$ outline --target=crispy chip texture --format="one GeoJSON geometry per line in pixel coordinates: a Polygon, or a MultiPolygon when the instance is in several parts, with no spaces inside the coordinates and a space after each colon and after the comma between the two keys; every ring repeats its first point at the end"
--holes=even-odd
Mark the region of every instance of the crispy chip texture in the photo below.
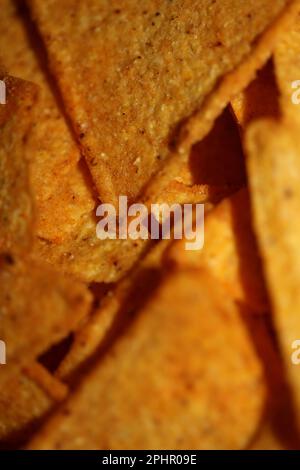
{"type": "Polygon", "coordinates": [[[6,104],[0,106],[0,251],[9,250],[12,246],[20,251],[28,249],[31,243],[31,238],[33,230],[33,216],[32,201],[30,193],[28,175],[28,164],[24,156],[24,140],[28,132],[30,126],[32,114],[32,107],[36,93],[36,89],[33,84],[2,75],[0,78],[3,79],[6,85],[6,104]]]}
{"type": "Polygon", "coordinates": [[[80,153],[67,125],[51,80],[48,76],[43,57],[43,51],[39,46],[39,42],[32,28],[26,19],[26,15],[21,9],[21,2],[12,0],[2,0],[1,5],[0,30],[0,43],[1,57],[9,73],[22,79],[32,81],[40,87],[39,99],[35,111],[34,124],[28,136],[26,149],[30,162],[30,172],[32,188],[35,198],[37,235],[44,239],[55,241],[61,241],[68,237],[80,223],[82,217],[93,210],[95,203],[93,196],[85,175],[79,164],[80,153]],[[52,224],[54,215],[56,223],[52,224]]]}
{"type": "Polygon", "coordinates": [[[293,123],[295,121],[300,122],[299,99],[299,88],[300,84],[299,79],[300,66],[299,62],[300,48],[300,28],[299,24],[300,20],[300,4],[292,26],[289,31],[282,35],[280,38],[274,52],[274,61],[276,77],[281,96],[280,102],[282,111],[286,119],[290,119],[293,123]]]}
{"type": "Polygon", "coordinates": [[[147,300],[157,286],[161,278],[163,270],[163,262],[165,251],[172,241],[166,240],[160,242],[150,250],[143,260],[140,261],[136,268],[107,293],[100,305],[86,323],[75,333],[73,342],[69,352],[60,365],[56,374],[61,380],[70,380],[78,370],[83,368],[86,361],[91,359],[108,341],[111,342],[116,333],[130,321],[136,312],[147,300]]]}
{"type": "Polygon", "coordinates": [[[68,279],[47,267],[41,266],[28,258],[24,261],[9,254],[5,253],[0,256],[0,282],[1,286],[0,295],[0,337],[7,345],[7,361],[13,364],[26,361],[28,357],[33,358],[64,337],[77,326],[80,321],[87,315],[90,303],[90,296],[85,286],[76,282],[72,278],[68,279]]]}
{"type": "MultiPolygon", "coordinates": [[[[26,80],[31,80],[39,85],[39,99],[34,108],[33,124],[29,130],[29,118],[24,117],[24,126],[26,126],[26,144],[24,148],[29,164],[29,174],[32,194],[35,207],[35,253],[37,258],[46,260],[64,272],[75,276],[80,280],[106,282],[116,281],[131,267],[141,254],[144,244],[130,241],[99,241],[96,236],[96,219],[94,211],[97,199],[93,193],[92,182],[84,163],[80,159],[80,152],[65,119],[58,93],[48,73],[44,58],[44,51],[20,1],[4,0],[1,4],[0,29],[0,43],[1,57],[10,72],[26,80]]],[[[3,145],[9,146],[14,132],[11,128],[7,130],[7,137],[2,134],[3,145]]],[[[16,171],[20,172],[22,168],[22,161],[16,159],[16,171]]],[[[23,194],[14,182],[15,190],[23,194]]],[[[19,216],[18,221],[24,220],[19,216]]]]}
{"type": "Polygon", "coordinates": [[[298,369],[292,364],[293,342],[300,337],[300,299],[299,295],[300,261],[299,243],[300,231],[299,211],[300,207],[300,167],[299,160],[300,144],[298,127],[286,122],[278,123],[270,121],[262,121],[252,125],[247,134],[248,164],[251,190],[254,212],[254,223],[264,263],[267,282],[273,306],[274,321],[284,360],[287,373],[297,407],[298,420],[300,407],[300,378],[298,369]]]}
{"type": "MultiPolygon", "coordinates": [[[[253,0],[249,3],[238,0],[228,0],[224,2],[211,2],[206,0],[162,1],[149,0],[142,3],[137,0],[108,1],[88,0],[48,0],[27,0],[47,47],[52,67],[57,78],[75,129],[102,201],[115,203],[119,193],[135,198],[152,175],[169,155],[176,129],[180,123],[203,105],[205,98],[211,94],[224,74],[228,73],[248,57],[254,43],[290,2],[282,0],[253,0]]],[[[243,74],[249,80],[256,68],[267,59],[274,41],[273,33],[268,35],[266,45],[251,62],[243,74]]],[[[219,102],[213,101],[210,124],[226,105],[225,91],[228,103],[232,90],[226,85],[220,96],[219,102]]],[[[235,88],[243,85],[245,78],[238,78],[235,88]]],[[[190,132],[200,138],[204,135],[194,129],[190,132]]],[[[205,120],[210,112],[206,107],[205,120]]],[[[199,115],[193,124],[199,122],[199,115]]]]}
{"type": "MultiPolygon", "coordinates": [[[[7,103],[0,106],[0,117],[1,135],[0,148],[1,184],[0,201],[1,206],[0,282],[0,337],[7,345],[7,360],[15,364],[26,360],[27,356],[33,358],[45,348],[66,335],[87,313],[90,302],[90,296],[85,286],[70,279],[66,279],[53,271],[32,261],[29,257],[31,245],[32,225],[32,207],[28,181],[28,163],[25,158],[23,145],[30,121],[30,114],[32,107],[33,89],[32,84],[8,77],[6,81],[7,85],[7,103]]],[[[1,370],[1,376],[5,375],[6,368],[1,370]]]]}
{"type": "Polygon", "coordinates": [[[32,363],[28,368],[30,372],[19,370],[11,374],[0,391],[0,447],[16,446],[24,443],[33,431],[37,421],[44,417],[59,401],[66,397],[67,392],[66,387],[48,373],[42,366],[37,363],[32,363]]]}
{"type": "Polygon", "coordinates": [[[73,396],[31,444],[29,448],[116,449],[197,449],[244,448],[258,423],[264,398],[264,389],[262,372],[254,351],[234,305],[207,272],[189,270],[173,274],[160,286],[157,293],[140,313],[136,321],[124,336],[109,353],[103,363],[99,363],[73,396]]]}

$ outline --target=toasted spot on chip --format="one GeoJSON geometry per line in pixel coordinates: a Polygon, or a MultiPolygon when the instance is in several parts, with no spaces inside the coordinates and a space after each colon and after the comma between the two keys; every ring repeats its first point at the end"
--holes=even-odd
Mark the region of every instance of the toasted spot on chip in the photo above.
{"type": "Polygon", "coordinates": [[[139,0],[108,1],[86,0],[79,3],[75,0],[61,1],[28,0],[32,13],[46,44],[52,68],[61,88],[63,97],[102,201],[116,203],[118,195],[125,194],[134,199],[168,156],[172,154],[178,126],[191,115],[196,113],[191,123],[185,127],[184,133],[188,133],[185,143],[190,146],[205,135],[232,96],[248,83],[256,69],[266,61],[278,32],[282,26],[279,20],[260,45],[254,45],[269,25],[273,23],[291,2],[282,0],[254,0],[250,3],[237,0],[229,0],[225,3],[196,0],[147,2],[147,15],[143,14],[144,9],[139,0]],[[218,92],[214,93],[222,77],[229,73],[250,56],[254,46],[257,52],[249,60],[249,64],[232,76],[218,92]],[[116,7],[120,8],[120,14],[115,14],[116,7]],[[154,16],[159,9],[160,16],[154,16]]]}
{"type": "Polygon", "coordinates": [[[85,379],[79,389],[38,435],[28,447],[38,449],[70,448],[76,449],[193,449],[243,448],[252,436],[261,414],[264,400],[264,387],[261,367],[235,305],[229,299],[214,279],[206,271],[188,270],[175,273],[166,278],[148,304],[144,307],[127,333],[85,379]],[[97,414],[97,420],[92,419],[97,414]]]}

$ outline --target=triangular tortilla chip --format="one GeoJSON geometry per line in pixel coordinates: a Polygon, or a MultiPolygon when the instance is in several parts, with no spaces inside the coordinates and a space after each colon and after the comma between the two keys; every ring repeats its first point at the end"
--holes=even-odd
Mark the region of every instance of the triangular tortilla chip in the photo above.
{"type": "MultiPolygon", "coordinates": [[[[32,194],[35,207],[35,253],[37,257],[47,261],[66,273],[71,274],[84,281],[114,281],[122,277],[138,258],[143,250],[143,244],[130,241],[101,241],[97,239],[95,210],[97,199],[93,192],[91,178],[80,159],[80,152],[66,121],[58,93],[47,70],[43,56],[44,51],[24,8],[24,3],[12,0],[4,0],[1,4],[0,29],[0,42],[1,58],[11,73],[26,80],[31,80],[39,85],[39,98],[34,110],[33,125],[29,130],[29,118],[24,124],[28,129],[24,151],[29,161],[29,174],[32,194]]],[[[20,173],[22,166],[21,161],[16,170],[20,173]]],[[[8,134],[7,141],[9,146],[10,138],[8,134]]],[[[16,186],[16,191],[23,192],[16,186]]]]}
{"type": "Polygon", "coordinates": [[[61,383],[47,372],[42,366],[35,362],[26,367],[28,370],[18,370],[11,374],[0,391],[0,449],[15,448],[23,445],[29,438],[35,428],[37,423],[54,408],[54,406],[65,398],[67,394],[67,387],[61,383]]]}
{"type": "MultiPolygon", "coordinates": [[[[62,1],[58,0],[27,0],[47,47],[52,68],[61,88],[64,101],[102,201],[116,203],[119,195],[127,195],[132,199],[136,198],[150,178],[170,155],[178,127],[185,119],[194,114],[190,123],[184,127],[183,138],[187,152],[191,145],[208,133],[215,119],[230,100],[232,96],[246,86],[256,70],[268,59],[278,33],[286,22],[277,19],[287,6],[295,3],[288,0],[254,0],[250,3],[237,0],[229,0],[225,2],[213,2],[206,0],[151,1],[143,6],[139,0],[108,1],[86,0],[79,3],[75,0],[62,1]],[[219,86],[220,79],[240,65],[246,59],[246,63],[219,86]],[[268,31],[264,38],[259,36],[275,21],[274,28],[268,31]]],[[[290,16],[291,11],[287,11],[286,17],[290,16]]]]}
{"type": "Polygon", "coordinates": [[[226,297],[226,293],[206,271],[188,270],[177,272],[167,277],[123,337],[116,344],[104,360],[97,364],[75,393],[48,423],[28,447],[35,449],[234,449],[245,447],[252,435],[260,418],[264,401],[264,385],[261,367],[235,305],[226,297]]]}
{"type": "Polygon", "coordinates": [[[248,166],[254,217],[254,225],[264,265],[269,292],[273,306],[274,323],[280,344],[288,379],[292,390],[296,406],[298,422],[300,418],[300,379],[299,368],[293,364],[292,358],[294,341],[300,339],[300,292],[299,288],[300,270],[300,253],[299,249],[300,229],[300,162],[299,158],[300,150],[299,129],[296,121],[294,125],[284,122],[278,123],[271,121],[261,121],[252,124],[247,133],[246,146],[248,153],[248,166]]]}
{"type": "Polygon", "coordinates": [[[82,217],[86,216],[93,211],[95,204],[92,191],[88,183],[88,179],[81,168],[79,162],[81,156],[64,116],[59,99],[51,78],[47,73],[43,56],[43,52],[36,34],[26,15],[23,2],[11,0],[2,0],[1,5],[0,28],[0,54],[3,61],[10,74],[35,83],[40,87],[38,104],[36,103],[33,127],[28,134],[26,149],[30,164],[30,177],[35,200],[37,236],[53,242],[61,242],[68,238],[80,223],[82,217]],[[52,222],[55,215],[55,224],[52,222]]]}
{"type": "Polygon", "coordinates": [[[293,123],[296,119],[300,123],[300,113],[299,90],[300,84],[299,80],[300,68],[299,60],[300,50],[300,4],[291,29],[281,36],[275,49],[274,54],[274,59],[275,73],[281,96],[280,102],[282,111],[286,119],[290,119],[293,123]]]}
{"type": "Polygon", "coordinates": [[[0,251],[9,250],[13,247],[21,251],[27,250],[32,242],[33,228],[33,214],[32,199],[30,194],[28,174],[28,164],[24,155],[24,140],[28,133],[32,119],[32,107],[37,90],[31,83],[25,82],[0,74],[0,78],[5,83],[6,95],[6,104],[0,104],[0,251]]]}
{"type": "MultiPolygon", "coordinates": [[[[38,265],[27,257],[24,261],[5,253],[0,256],[0,339],[5,342],[7,355],[6,361],[9,366],[13,367],[25,362],[30,358],[32,359],[66,336],[77,327],[79,323],[88,313],[91,299],[86,287],[72,279],[68,279],[47,267],[38,265]]],[[[8,366],[2,366],[0,376],[4,374],[8,366]]]]}
{"type": "Polygon", "coordinates": [[[0,128],[1,132],[0,145],[1,188],[0,195],[0,339],[6,343],[7,361],[9,365],[1,367],[0,376],[2,380],[8,369],[35,357],[45,349],[68,334],[89,311],[90,297],[86,286],[71,279],[66,279],[61,275],[47,267],[36,263],[30,257],[32,226],[32,208],[30,191],[28,181],[28,163],[24,155],[24,142],[30,122],[32,107],[32,93],[35,89],[30,83],[8,77],[4,80],[7,85],[7,101],[5,105],[0,105],[0,128]]]}

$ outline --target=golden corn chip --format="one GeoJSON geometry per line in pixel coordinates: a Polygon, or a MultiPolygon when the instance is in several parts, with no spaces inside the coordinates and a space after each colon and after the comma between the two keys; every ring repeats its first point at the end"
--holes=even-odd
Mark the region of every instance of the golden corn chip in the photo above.
{"type": "Polygon", "coordinates": [[[136,268],[117,284],[114,289],[110,290],[102,301],[99,307],[88,321],[75,333],[73,342],[69,352],[60,365],[56,373],[57,377],[63,380],[70,380],[81,369],[83,369],[86,361],[91,359],[103,346],[108,340],[112,340],[112,338],[120,328],[130,321],[135,313],[146,301],[157,286],[161,279],[163,268],[163,259],[165,251],[171,242],[168,240],[163,240],[151,249],[144,259],[140,261],[136,268]]]}
{"type": "MultiPolygon", "coordinates": [[[[0,147],[1,183],[0,202],[1,211],[0,278],[0,339],[7,344],[7,362],[16,367],[20,363],[26,361],[28,357],[33,358],[43,350],[63,337],[87,314],[91,298],[86,287],[72,280],[68,280],[47,268],[34,263],[29,257],[32,215],[31,200],[29,190],[27,165],[23,144],[27,134],[33,95],[35,88],[29,83],[7,77],[7,103],[0,106],[0,118],[1,136],[0,147]]],[[[6,376],[8,367],[1,369],[0,379],[6,376]]]]}
{"type": "MultiPolygon", "coordinates": [[[[98,240],[96,236],[96,220],[94,212],[96,200],[93,195],[92,186],[71,133],[67,125],[56,93],[42,58],[43,51],[21,4],[12,0],[3,0],[1,7],[0,30],[0,45],[2,57],[10,71],[21,77],[34,80],[40,87],[40,98],[35,110],[34,124],[27,136],[25,150],[30,162],[30,178],[35,206],[35,227],[37,236],[34,249],[36,257],[47,261],[66,273],[71,274],[84,281],[115,282],[125,274],[148,248],[148,243],[143,241],[121,240],[98,240]]],[[[215,193],[220,194],[220,188],[211,188],[206,185],[199,187],[187,187],[170,180],[167,201],[180,203],[197,201],[202,202],[215,193]]],[[[180,174],[181,168],[175,173],[180,174]]]]}
{"type": "Polygon", "coordinates": [[[79,2],[75,0],[59,1],[28,0],[34,18],[46,43],[52,68],[58,81],[75,130],[102,201],[116,203],[119,194],[136,198],[150,178],[172,152],[171,148],[179,124],[193,114],[192,120],[184,127],[183,138],[187,148],[207,134],[213,123],[232,96],[248,84],[254,73],[268,58],[278,34],[294,11],[294,1],[285,0],[254,0],[250,3],[237,0],[230,0],[221,3],[204,0],[164,1],[148,1],[142,4],[138,0],[108,1],[87,0],[79,2]],[[227,79],[219,86],[220,79],[227,74],[227,79]],[[270,24],[275,25],[263,35],[270,24]],[[236,73],[229,73],[238,66],[236,73]]]}
{"type": "Polygon", "coordinates": [[[300,29],[299,23],[300,13],[300,6],[297,6],[291,27],[281,35],[274,49],[273,59],[274,65],[270,62],[263,70],[259,72],[257,79],[252,82],[247,89],[236,97],[232,102],[233,109],[239,123],[244,127],[255,118],[270,117],[278,117],[281,112],[285,117],[293,120],[298,119],[299,112],[297,108],[300,102],[299,97],[299,91],[300,83],[298,79],[300,67],[299,63],[300,45],[299,47],[300,29]],[[280,110],[277,102],[280,101],[280,110]]]}
{"type": "Polygon", "coordinates": [[[10,251],[11,247],[20,251],[27,250],[31,242],[31,238],[33,231],[33,224],[32,203],[29,186],[28,175],[28,165],[24,156],[24,140],[28,132],[30,125],[32,107],[36,93],[36,88],[32,84],[7,76],[1,75],[0,78],[4,81],[6,89],[6,104],[0,104],[0,249],[3,253],[4,250],[10,251]]]}
{"type": "Polygon", "coordinates": [[[96,236],[96,219],[94,213],[95,202],[89,178],[80,159],[80,153],[68,127],[56,95],[41,58],[43,51],[39,49],[38,42],[24,12],[18,10],[13,0],[3,0],[1,7],[0,30],[0,41],[1,53],[9,70],[24,78],[30,78],[40,85],[40,98],[35,110],[34,124],[27,136],[25,150],[29,160],[30,179],[35,205],[35,223],[37,238],[35,244],[35,253],[37,257],[46,260],[66,273],[70,273],[85,281],[114,281],[121,277],[134,263],[142,253],[144,243],[129,241],[99,241],[96,236]],[[35,48],[31,45],[34,40],[35,48]]]}
{"type": "Polygon", "coordinates": [[[204,267],[210,271],[224,286],[232,298],[246,304],[256,312],[267,312],[269,307],[262,271],[261,263],[252,228],[248,190],[244,189],[224,200],[205,217],[205,241],[203,249],[198,251],[188,251],[185,246],[186,240],[176,241],[169,251],[168,257],[179,266],[204,267]]]}
{"type": "MultiPolygon", "coordinates": [[[[90,302],[90,296],[85,286],[73,280],[65,278],[49,268],[38,265],[28,258],[25,262],[9,254],[5,253],[0,256],[0,283],[1,287],[0,294],[0,338],[7,346],[7,363],[15,366],[35,357],[67,335],[71,331],[75,329],[80,321],[85,318],[89,310],[90,302]]],[[[0,376],[6,373],[7,366],[1,370],[0,376]]]]}
{"type": "Polygon", "coordinates": [[[43,58],[43,53],[32,27],[29,22],[19,0],[2,0],[1,5],[0,28],[0,43],[1,57],[6,67],[12,75],[31,81],[40,86],[39,100],[35,108],[34,125],[28,135],[26,150],[30,161],[30,173],[32,188],[35,198],[36,220],[36,227],[37,235],[43,239],[60,242],[69,237],[80,223],[82,217],[91,213],[95,205],[95,201],[86,176],[79,163],[80,153],[63,115],[54,86],[47,74],[43,58]]]}
{"type": "Polygon", "coordinates": [[[78,390],[29,445],[30,448],[39,449],[193,449],[243,448],[252,436],[260,417],[264,400],[264,386],[261,368],[235,306],[211,276],[205,271],[188,270],[175,273],[166,279],[126,333],[109,353],[105,360],[98,364],[84,381],[78,390]]]}
{"type": "Polygon", "coordinates": [[[289,119],[294,122],[295,120],[300,121],[300,113],[299,106],[300,102],[299,97],[299,89],[300,85],[299,78],[300,67],[299,62],[300,47],[299,43],[300,37],[300,28],[299,24],[300,14],[300,4],[293,23],[293,24],[287,32],[281,36],[276,46],[274,53],[274,61],[276,78],[280,92],[280,98],[281,109],[286,119],[289,119]]]}
{"type": "Polygon", "coordinates": [[[251,312],[243,311],[243,315],[248,324],[249,330],[258,355],[264,369],[267,388],[267,400],[264,414],[262,420],[255,436],[249,447],[252,450],[299,449],[300,443],[294,416],[294,411],[292,406],[290,394],[286,381],[285,371],[282,362],[274,333],[269,316],[252,316],[251,312]]]}
{"type": "MultiPolygon", "coordinates": [[[[57,94],[43,62],[43,51],[20,3],[12,0],[4,0],[1,4],[0,27],[0,44],[1,56],[7,68],[13,73],[25,79],[32,80],[40,86],[39,100],[35,108],[33,125],[27,133],[25,151],[29,161],[30,182],[35,206],[35,228],[37,237],[35,243],[35,253],[37,257],[46,260],[61,270],[85,281],[114,281],[121,277],[135,262],[143,250],[142,243],[127,241],[98,240],[96,236],[96,220],[94,212],[96,204],[89,175],[80,161],[80,153],[66,122],[57,94]]],[[[2,140],[9,147],[11,129],[7,129],[7,138],[2,133],[2,140]]],[[[22,162],[18,162],[16,171],[21,172],[22,162]]],[[[25,115],[24,126],[28,128],[29,120],[25,115]]],[[[16,184],[16,191],[21,192],[16,184]]],[[[19,217],[18,221],[24,220],[19,217]]]]}
{"type": "Polygon", "coordinates": [[[267,121],[261,121],[252,125],[247,133],[246,146],[248,153],[248,163],[251,192],[254,214],[254,226],[263,260],[268,287],[273,307],[274,321],[278,338],[280,343],[286,371],[297,409],[297,416],[299,421],[300,399],[300,375],[297,366],[293,364],[294,341],[300,339],[300,303],[299,290],[300,268],[300,253],[299,248],[300,226],[299,216],[300,204],[300,171],[299,156],[300,148],[299,133],[297,125],[267,121]]]}
{"type": "Polygon", "coordinates": [[[38,423],[45,415],[51,411],[56,404],[66,397],[67,391],[67,387],[50,375],[42,366],[37,363],[33,363],[26,367],[30,372],[22,370],[11,374],[0,391],[0,447],[19,446],[17,445],[24,444],[38,423]]]}

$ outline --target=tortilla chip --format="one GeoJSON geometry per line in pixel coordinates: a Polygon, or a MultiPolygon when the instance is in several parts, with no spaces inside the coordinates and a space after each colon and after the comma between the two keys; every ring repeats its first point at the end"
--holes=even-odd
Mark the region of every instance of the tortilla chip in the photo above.
{"type": "MultiPolygon", "coordinates": [[[[68,280],[47,268],[37,264],[30,259],[32,210],[29,190],[27,164],[23,144],[27,134],[32,102],[32,94],[35,89],[31,84],[12,78],[7,78],[7,104],[0,106],[0,121],[1,131],[0,154],[1,176],[2,180],[0,196],[1,217],[0,222],[1,232],[0,255],[0,317],[0,337],[7,345],[7,361],[15,366],[29,357],[33,358],[49,345],[62,338],[88,313],[90,297],[86,287],[72,279],[68,280]]],[[[1,372],[1,377],[6,375],[6,366],[1,372]]]]}
{"type": "Polygon", "coordinates": [[[243,317],[247,322],[250,333],[258,355],[263,365],[267,384],[267,398],[265,412],[261,423],[254,438],[249,447],[252,450],[299,449],[300,445],[290,394],[286,381],[284,366],[282,362],[274,332],[269,316],[254,316],[247,310],[243,311],[243,317]]]}
{"type": "MultiPolygon", "coordinates": [[[[37,237],[34,248],[35,256],[39,259],[46,260],[62,271],[86,282],[116,282],[128,271],[148,248],[148,243],[144,241],[120,240],[99,241],[96,236],[96,227],[97,221],[94,211],[96,204],[89,176],[80,160],[80,153],[65,120],[54,85],[52,84],[42,58],[43,52],[30,22],[26,16],[26,11],[19,10],[13,0],[5,0],[1,6],[0,31],[0,43],[1,53],[9,69],[16,74],[33,80],[40,85],[40,99],[36,107],[34,125],[27,134],[25,150],[30,162],[30,177],[35,206],[35,228],[37,237]]],[[[215,191],[219,193],[219,188],[211,189],[207,185],[190,187],[184,186],[177,187],[177,183],[171,181],[167,201],[181,203],[207,200],[215,191]]]]}
{"type": "Polygon", "coordinates": [[[0,249],[3,253],[4,249],[8,251],[13,247],[21,251],[28,250],[32,240],[33,228],[33,222],[32,203],[29,186],[28,175],[28,165],[24,156],[24,141],[29,129],[31,123],[32,107],[36,93],[36,88],[30,83],[15,79],[1,74],[0,78],[3,79],[6,85],[6,105],[0,105],[0,249]]]}
{"type": "Polygon", "coordinates": [[[300,116],[299,107],[293,100],[299,101],[299,84],[298,80],[300,67],[299,63],[300,45],[299,47],[300,31],[299,21],[300,17],[300,6],[298,5],[290,28],[281,35],[274,50],[273,58],[273,62],[271,62],[259,72],[257,79],[242,93],[235,98],[232,102],[233,109],[239,123],[244,127],[256,118],[269,117],[279,118],[280,114],[284,114],[285,118],[295,120],[300,116]]]}
{"type": "MultiPolygon", "coordinates": [[[[177,202],[203,203],[208,200],[216,201],[226,194],[231,193],[245,183],[245,171],[244,158],[238,130],[230,111],[226,109],[219,118],[210,134],[200,143],[193,148],[189,165],[181,162],[180,176],[167,185],[167,191],[160,192],[157,187],[153,188],[153,192],[147,191],[150,201],[170,203],[177,202]]],[[[160,242],[158,246],[152,249],[139,264],[110,294],[101,304],[88,323],[75,336],[74,342],[69,353],[59,368],[58,376],[64,379],[73,375],[80,364],[80,369],[85,367],[83,363],[103,347],[108,332],[116,322],[127,316],[127,310],[133,311],[132,303],[135,295],[141,293],[141,298],[146,297],[144,291],[152,288],[151,281],[149,286],[149,274],[159,281],[162,268],[162,257],[170,242],[160,242]],[[147,286],[144,286],[146,278],[147,286]]],[[[246,263],[253,267],[250,271],[252,275],[246,276],[246,279],[254,279],[244,287],[245,282],[239,275],[239,268],[235,265],[234,282],[238,276],[238,287],[234,286],[231,290],[239,300],[245,297],[256,299],[250,304],[260,311],[266,311],[268,307],[263,285],[260,268],[255,245],[252,235],[248,233],[250,222],[249,209],[246,213],[249,219],[245,231],[247,239],[246,246],[250,245],[253,250],[246,258],[245,262],[240,261],[240,253],[235,253],[236,264],[243,265],[245,272],[246,263]]],[[[173,249],[175,256],[183,251],[182,256],[189,256],[183,245],[175,243],[173,249]]],[[[239,212],[243,210],[243,205],[249,206],[246,195],[238,201],[239,212]]],[[[219,267],[218,276],[227,281],[228,272],[222,274],[223,265],[219,267]]],[[[232,215],[228,213],[228,224],[231,223],[230,229],[234,231],[232,215]]],[[[227,264],[232,267],[232,253],[228,253],[227,264]]],[[[162,175],[160,181],[167,181],[169,175],[162,175]]],[[[244,235],[240,230],[238,238],[242,240],[244,235]]],[[[237,241],[233,241],[235,250],[237,241]]],[[[231,238],[235,237],[232,232],[231,238]]]]}
{"type": "MultiPolygon", "coordinates": [[[[25,117],[26,135],[26,143],[24,150],[29,161],[30,182],[35,205],[35,230],[37,238],[35,242],[35,254],[37,258],[46,260],[63,271],[85,281],[107,281],[116,280],[122,276],[138,258],[142,249],[138,251],[135,242],[100,241],[96,237],[96,220],[94,212],[96,202],[89,176],[80,159],[80,152],[65,119],[57,93],[49,77],[42,58],[44,53],[30,23],[26,17],[26,11],[20,10],[14,0],[3,0],[1,6],[0,29],[0,46],[2,58],[10,71],[23,78],[34,80],[40,87],[39,100],[35,108],[33,127],[28,129],[29,119],[25,117]]],[[[2,143],[10,145],[12,129],[7,129],[7,136],[2,133],[2,143]]],[[[18,162],[16,171],[21,172],[22,162],[18,162]]],[[[16,186],[17,193],[22,193],[21,188],[16,186]]]]}
{"type": "Polygon", "coordinates": [[[224,200],[205,217],[205,241],[203,250],[193,251],[186,250],[186,240],[175,241],[168,254],[169,259],[178,266],[187,267],[206,267],[226,289],[232,298],[247,305],[257,313],[267,312],[269,308],[268,299],[263,278],[261,262],[252,228],[248,190],[244,189],[229,198],[224,200]]]}
{"type": "Polygon", "coordinates": [[[138,309],[145,303],[159,283],[163,270],[163,257],[165,252],[171,241],[167,240],[163,240],[153,247],[145,257],[137,266],[134,270],[130,273],[113,288],[107,294],[89,320],[75,333],[73,343],[68,353],[57,370],[56,375],[60,379],[69,381],[77,377],[86,367],[86,363],[111,343],[116,334],[130,322],[138,309]]]}
{"type": "Polygon", "coordinates": [[[300,268],[300,253],[299,248],[300,226],[299,216],[300,206],[300,175],[299,154],[300,150],[299,131],[296,122],[294,128],[291,123],[278,123],[270,121],[261,121],[252,125],[247,133],[246,145],[248,152],[248,163],[251,192],[254,214],[254,225],[263,259],[267,283],[273,307],[274,322],[279,340],[287,374],[296,405],[298,421],[300,416],[300,377],[298,367],[292,364],[293,342],[300,337],[300,301],[299,290],[300,268]]]}
{"type": "Polygon", "coordinates": [[[282,112],[286,119],[289,119],[294,122],[295,120],[300,121],[299,94],[299,81],[300,66],[299,61],[300,47],[299,43],[300,37],[300,28],[299,24],[300,16],[300,4],[293,23],[293,24],[289,30],[284,34],[280,38],[274,52],[274,58],[275,72],[279,89],[281,94],[280,101],[282,112]]]}
{"type": "Polygon", "coordinates": [[[81,156],[61,109],[55,89],[47,73],[43,58],[43,53],[32,27],[29,22],[19,0],[2,0],[1,5],[0,30],[0,43],[1,57],[6,67],[11,74],[33,82],[40,86],[39,100],[36,106],[34,124],[28,136],[26,149],[30,162],[30,173],[33,192],[35,196],[36,218],[36,230],[39,237],[53,241],[60,242],[69,237],[79,224],[83,216],[92,212],[95,205],[92,190],[89,185],[86,176],[80,166],[79,161],[81,156]],[[52,223],[55,216],[55,224],[52,223]]]}
{"type": "MultiPolygon", "coordinates": [[[[0,328],[0,338],[7,344],[7,363],[14,365],[25,362],[30,358],[34,358],[47,348],[60,340],[77,327],[79,322],[87,315],[91,299],[86,287],[76,282],[72,278],[68,279],[45,267],[38,265],[29,259],[23,261],[11,255],[4,254],[0,256],[0,313],[1,317],[0,328]]],[[[4,374],[6,368],[2,368],[4,374]]]]}
{"type": "Polygon", "coordinates": [[[0,394],[0,448],[17,447],[26,442],[41,419],[51,411],[57,403],[61,401],[66,397],[67,391],[67,387],[53,377],[41,366],[35,362],[26,368],[31,371],[18,371],[10,376],[6,382],[5,387],[1,387],[0,394]]]}
{"type": "MultiPolygon", "coordinates": [[[[281,16],[277,19],[255,43],[251,54],[249,54],[245,61],[240,64],[237,69],[228,74],[220,83],[215,92],[209,96],[205,103],[186,124],[182,129],[181,134],[179,151],[182,155],[186,154],[186,150],[200,138],[205,135],[211,127],[214,120],[231,100],[247,87],[255,77],[256,72],[261,69],[270,57],[281,35],[290,28],[293,23],[299,8],[298,0],[288,2],[288,5],[281,16]]],[[[269,8],[272,9],[274,4],[270,2],[269,8]]]]}
{"type": "Polygon", "coordinates": [[[167,278],[128,330],[126,334],[85,379],[78,390],[29,445],[30,449],[198,449],[243,448],[251,438],[261,414],[264,397],[264,386],[261,368],[235,306],[209,274],[204,271],[189,270],[175,273],[167,278]]]}
{"type": "Polygon", "coordinates": [[[231,97],[248,83],[256,69],[267,60],[279,32],[285,24],[291,13],[286,7],[295,3],[288,0],[253,0],[250,4],[236,0],[229,0],[225,3],[196,0],[148,2],[144,6],[137,0],[109,1],[86,0],[79,3],[75,0],[61,1],[28,0],[33,15],[45,41],[49,54],[51,66],[58,81],[75,130],[102,201],[116,204],[118,195],[127,195],[134,200],[148,181],[170,154],[178,125],[191,114],[196,113],[190,123],[184,127],[184,142],[187,149],[206,134],[231,97]],[[241,64],[246,59],[247,63],[227,80],[220,89],[216,90],[221,78],[241,64]],[[261,38],[262,33],[274,22],[274,27],[261,38]],[[254,48],[256,52],[248,58],[254,48]]]}

